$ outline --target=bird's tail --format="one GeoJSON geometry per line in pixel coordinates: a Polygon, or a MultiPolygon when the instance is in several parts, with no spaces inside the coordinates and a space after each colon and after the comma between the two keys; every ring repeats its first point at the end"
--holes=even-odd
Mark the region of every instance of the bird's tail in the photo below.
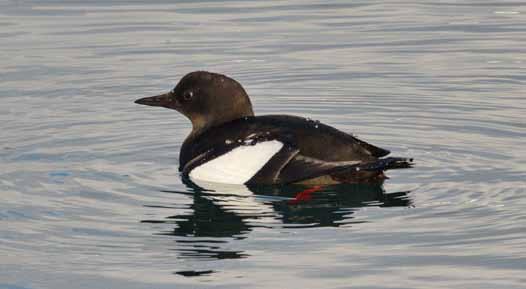
{"type": "Polygon", "coordinates": [[[392,169],[409,168],[413,167],[414,163],[412,158],[390,157],[387,158],[379,159],[373,162],[359,165],[359,170],[372,171],[383,171],[392,169]]]}

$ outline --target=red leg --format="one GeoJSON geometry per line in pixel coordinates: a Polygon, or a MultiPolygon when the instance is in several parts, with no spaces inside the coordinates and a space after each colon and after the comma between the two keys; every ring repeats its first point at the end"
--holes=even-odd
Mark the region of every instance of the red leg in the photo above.
{"type": "Polygon", "coordinates": [[[301,192],[297,193],[294,199],[288,201],[288,204],[293,205],[295,205],[301,202],[308,201],[312,199],[312,193],[313,193],[322,189],[322,186],[314,186],[314,187],[307,189],[301,192]]]}

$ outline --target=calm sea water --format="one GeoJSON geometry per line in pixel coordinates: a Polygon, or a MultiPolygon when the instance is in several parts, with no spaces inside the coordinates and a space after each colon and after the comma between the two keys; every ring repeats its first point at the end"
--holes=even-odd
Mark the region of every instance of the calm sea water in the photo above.
{"type": "Polygon", "coordinates": [[[69,288],[526,288],[526,4],[522,1],[182,1],[3,1],[0,7],[0,289],[69,288]],[[415,169],[392,171],[383,186],[342,186],[326,188],[305,202],[291,202],[298,188],[264,188],[226,187],[206,192],[183,184],[177,170],[179,147],[190,129],[190,123],[175,111],[134,105],[134,99],[169,91],[186,72],[203,69],[226,74],[240,81],[251,96],[257,114],[282,113],[302,115],[319,120],[392,151],[394,155],[415,157],[415,169]]]}

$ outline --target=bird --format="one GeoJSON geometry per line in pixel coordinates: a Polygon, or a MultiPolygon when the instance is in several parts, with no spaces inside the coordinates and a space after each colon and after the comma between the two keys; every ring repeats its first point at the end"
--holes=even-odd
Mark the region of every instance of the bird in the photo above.
{"type": "Polygon", "coordinates": [[[280,185],[289,184],[312,185],[327,185],[347,183],[378,183],[388,178],[383,172],[390,169],[409,168],[414,165],[412,158],[386,157],[390,151],[365,142],[350,134],[309,118],[290,115],[255,115],[249,96],[241,84],[232,78],[222,74],[205,71],[195,71],[184,75],[172,90],[164,94],[136,99],[136,104],[168,108],[177,111],[189,119],[193,128],[181,146],[179,157],[179,169],[183,177],[194,182],[202,182],[245,185],[280,185]]]}

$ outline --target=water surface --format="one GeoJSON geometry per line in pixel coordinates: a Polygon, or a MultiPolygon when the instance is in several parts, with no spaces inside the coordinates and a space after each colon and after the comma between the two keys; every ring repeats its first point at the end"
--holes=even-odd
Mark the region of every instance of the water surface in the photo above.
{"type": "Polygon", "coordinates": [[[519,1],[208,1],[0,1],[0,81],[0,288],[385,288],[524,288],[526,263],[526,117],[525,85],[526,81],[526,5],[519,1]],[[224,187],[208,192],[183,183],[177,171],[178,152],[191,124],[174,111],[134,105],[134,99],[170,90],[185,73],[195,70],[222,72],[240,81],[252,98],[256,114],[278,113],[295,114],[317,119],[391,151],[394,155],[415,157],[416,169],[393,171],[383,186],[356,185],[327,187],[301,202],[294,199],[300,188],[264,188],[224,187]]]}

